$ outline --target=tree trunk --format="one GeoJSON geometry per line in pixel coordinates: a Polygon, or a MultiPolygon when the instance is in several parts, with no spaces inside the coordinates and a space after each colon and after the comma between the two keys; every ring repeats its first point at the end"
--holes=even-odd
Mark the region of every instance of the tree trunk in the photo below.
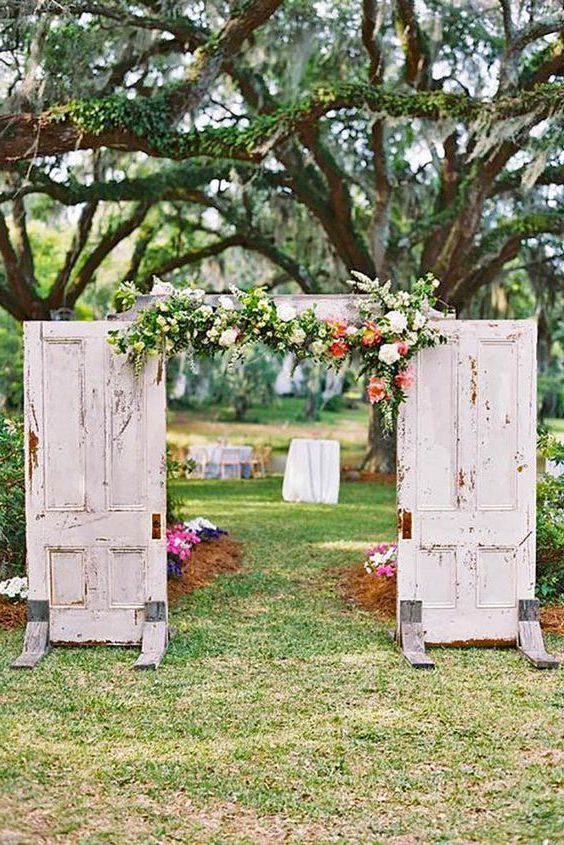
{"type": "Polygon", "coordinates": [[[379,418],[377,412],[376,405],[370,405],[370,413],[368,431],[368,444],[366,452],[361,465],[361,469],[370,472],[391,473],[395,472],[396,466],[396,430],[386,437],[383,436],[379,418]]]}

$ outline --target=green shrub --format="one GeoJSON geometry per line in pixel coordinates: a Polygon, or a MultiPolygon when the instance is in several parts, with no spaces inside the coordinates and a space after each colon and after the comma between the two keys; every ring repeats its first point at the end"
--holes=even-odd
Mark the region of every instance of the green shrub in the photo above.
{"type": "MultiPolygon", "coordinates": [[[[564,603],[564,476],[557,477],[543,475],[537,485],[537,597],[545,604],[564,603]]],[[[541,455],[564,465],[564,446],[546,431],[540,431],[538,444],[541,455]]]]}
{"type": "Polygon", "coordinates": [[[13,576],[25,574],[25,487],[24,436],[22,423],[0,413],[0,580],[13,576]]]}

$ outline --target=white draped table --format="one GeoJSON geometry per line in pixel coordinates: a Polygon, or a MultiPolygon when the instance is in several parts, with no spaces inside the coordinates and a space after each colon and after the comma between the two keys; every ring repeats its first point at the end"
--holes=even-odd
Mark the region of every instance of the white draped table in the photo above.
{"type": "Polygon", "coordinates": [[[284,501],[310,503],[337,504],[339,495],[340,475],[340,446],[338,441],[301,438],[291,440],[285,472],[282,493],[284,501]]]}

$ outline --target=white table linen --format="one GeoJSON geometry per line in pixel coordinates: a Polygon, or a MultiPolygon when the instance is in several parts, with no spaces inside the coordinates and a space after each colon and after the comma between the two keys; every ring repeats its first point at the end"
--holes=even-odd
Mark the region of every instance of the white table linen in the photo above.
{"type": "Polygon", "coordinates": [[[310,503],[337,504],[339,496],[340,476],[340,446],[338,441],[316,439],[298,438],[291,441],[285,471],[282,494],[284,501],[310,503]]]}

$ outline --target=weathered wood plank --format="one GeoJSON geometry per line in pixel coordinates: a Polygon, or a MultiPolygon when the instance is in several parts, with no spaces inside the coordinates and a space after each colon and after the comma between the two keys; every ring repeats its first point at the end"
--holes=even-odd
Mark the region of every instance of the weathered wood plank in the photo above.
{"type": "Polygon", "coordinates": [[[425,651],[424,633],[422,623],[422,601],[401,601],[399,609],[399,633],[400,647],[403,655],[413,668],[420,669],[432,669],[436,666],[425,651]]]}
{"type": "Polygon", "coordinates": [[[137,670],[156,670],[160,664],[166,652],[169,639],[169,631],[167,621],[167,612],[166,601],[153,601],[147,603],[145,607],[145,620],[143,626],[141,654],[133,666],[137,670]]]}
{"type": "Polygon", "coordinates": [[[18,658],[12,662],[11,669],[32,669],[42,660],[49,650],[49,606],[47,601],[29,600],[28,605],[28,621],[26,627],[22,652],[18,658]]]}
{"type": "Polygon", "coordinates": [[[539,619],[540,613],[538,600],[532,599],[519,600],[518,641],[518,649],[533,666],[538,669],[557,669],[560,661],[546,651],[539,619]]]}

